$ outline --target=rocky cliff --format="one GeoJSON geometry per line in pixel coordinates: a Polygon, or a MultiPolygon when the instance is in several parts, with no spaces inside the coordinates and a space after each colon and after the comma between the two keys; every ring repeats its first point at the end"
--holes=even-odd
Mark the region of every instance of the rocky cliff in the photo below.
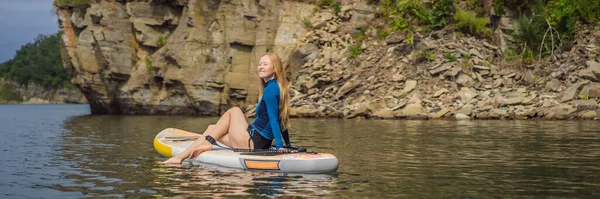
{"type": "MultiPolygon", "coordinates": [[[[599,53],[600,31],[592,29],[579,33],[571,49],[553,56],[551,60],[528,64],[504,59],[505,37],[501,35],[495,42],[457,34],[450,27],[424,35],[416,34],[409,37],[398,33],[393,33],[383,38],[377,38],[376,19],[377,8],[364,1],[342,1],[340,10],[320,9],[309,3],[294,1],[264,0],[214,0],[208,1],[178,0],[142,2],[99,1],[88,6],[70,7],[58,11],[61,28],[64,32],[62,39],[64,65],[73,75],[72,83],[79,87],[89,101],[93,113],[124,114],[172,114],[217,115],[232,106],[252,107],[257,100],[256,62],[265,52],[272,51],[281,55],[293,82],[292,114],[297,117],[394,118],[425,119],[431,118],[518,119],[539,118],[558,119],[581,118],[597,118],[600,89],[600,60],[599,53]],[[367,38],[360,43],[355,36],[357,32],[367,38]],[[348,52],[352,48],[360,54],[348,52]]],[[[511,26],[502,20],[503,26],[511,26]]]]}
{"type": "Polygon", "coordinates": [[[217,115],[231,106],[244,106],[248,104],[256,103],[258,94],[257,86],[259,82],[255,70],[259,57],[269,51],[276,52],[287,60],[287,56],[297,47],[298,40],[306,31],[300,19],[310,16],[314,6],[300,2],[271,0],[222,0],[180,0],[178,1],[155,1],[145,2],[101,1],[82,7],[70,7],[58,10],[60,27],[63,31],[63,57],[65,66],[73,75],[72,83],[79,86],[88,100],[93,113],[122,114],[170,114],[217,115]]]}

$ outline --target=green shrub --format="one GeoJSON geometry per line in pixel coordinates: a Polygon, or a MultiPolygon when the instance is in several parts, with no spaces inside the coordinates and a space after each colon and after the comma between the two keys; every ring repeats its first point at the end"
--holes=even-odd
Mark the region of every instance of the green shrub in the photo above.
{"type": "Polygon", "coordinates": [[[381,28],[378,28],[377,31],[377,38],[381,40],[385,39],[389,34],[389,32],[381,28]]]}
{"type": "Polygon", "coordinates": [[[91,0],[55,0],[53,4],[55,7],[63,9],[70,7],[85,8],[89,7],[91,2],[89,1],[91,0]]]}
{"type": "Polygon", "coordinates": [[[148,72],[152,72],[153,68],[152,61],[151,57],[147,56],[145,59],[146,68],[148,72]]]}
{"type": "Polygon", "coordinates": [[[40,35],[34,39],[34,41],[26,44],[16,51],[15,55],[12,59],[0,64],[0,77],[17,82],[17,83],[26,85],[32,83],[49,88],[59,87],[71,81],[63,65],[63,61],[60,52],[60,33],[51,35],[40,35]]]}
{"type": "Polygon", "coordinates": [[[68,7],[70,2],[70,0],[55,0],[53,3],[54,6],[58,8],[62,8],[63,9],[68,7]]]}
{"type": "Polygon", "coordinates": [[[359,44],[357,45],[353,45],[349,47],[348,46],[348,50],[349,50],[351,54],[351,58],[355,58],[359,55],[361,54],[361,45],[359,44]]]}
{"type": "Polygon", "coordinates": [[[159,47],[161,47],[165,45],[168,38],[168,36],[164,35],[161,34],[161,36],[160,34],[156,41],[156,45],[159,47]]]}
{"type": "Polygon", "coordinates": [[[467,61],[471,60],[472,56],[469,54],[465,54],[467,55],[463,55],[461,58],[466,61],[467,61]]]}
{"type": "Polygon", "coordinates": [[[337,0],[320,0],[317,2],[317,6],[321,7],[328,6],[333,7],[338,4],[337,0]]]}
{"type": "Polygon", "coordinates": [[[311,19],[309,19],[305,17],[306,18],[304,18],[301,20],[303,25],[308,29],[310,29],[312,26],[312,22],[309,20],[311,19]]]}
{"type": "Polygon", "coordinates": [[[496,0],[498,1],[494,1],[494,11],[495,15],[500,16],[501,16],[506,14],[504,2],[503,0],[496,0]]]}
{"type": "Polygon", "coordinates": [[[351,54],[351,58],[356,58],[360,53],[361,55],[361,50],[362,42],[364,41],[365,37],[364,33],[365,27],[364,27],[360,26],[362,27],[357,27],[357,30],[353,31],[353,32],[351,35],[353,39],[354,43],[354,45],[349,46],[348,49],[349,50],[351,54]]]}
{"type": "Polygon", "coordinates": [[[445,57],[451,62],[457,61],[458,58],[451,53],[445,53],[445,57]]]}
{"type": "Polygon", "coordinates": [[[522,59],[524,64],[530,64],[534,63],[535,59],[533,51],[530,49],[526,49],[521,53],[521,57],[522,59]]]}
{"type": "MultiPolygon", "coordinates": [[[[576,1],[567,1],[573,4],[572,5],[576,6],[576,9],[577,13],[582,21],[586,23],[594,23],[599,21],[600,19],[600,1],[596,0],[580,0],[576,1]]],[[[565,1],[567,0],[563,0],[561,1],[565,1]]]]}
{"type": "Polygon", "coordinates": [[[561,35],[561,39],[569,41],[577,30],[577,22],[592,24],[596,22],[600,19],[600,1],[596,0],[580,0],[576,1],[568,0],[550,0],[545,7],[547,15],[546,17],[550,23],[561,35]]]}
{"type": "Polygon", "coordinates": [[[15,89],[13,85],[11,84],[3,84],[1,85],[0,86],[0,101],[4,100],[7,101],[15,101],[19,102],[22,101],[22,100],[18,93],[17,93],[13,90],[15,89]]]}
{"type": "Polygon", "coordinates": [[[546,7],[547,7],[549,15],[549,19],[553,22],[559,23],[565,17],[570,18],[574,21],[580,20],[585,23],[593,23],[598,21],[600,16],[600,1],[594,0],[579,0],[575,1],[571,0],[549,0],[546,7]]]}
{"type": "Polygon", "coordinates": [[[515,46],[516,45],[509,44],[507,49],[503,52],[504,58],[505,58],[510,61],[516,60],[516,59],[518,55],[517,50],[515,46]]]}
{"type": "Polygon", "coordinates": [[[456,29],[461,32],[473,35],[477,35],[481,36],[485,34],[484,30],[489,22],[487,18],[482,18],[476,17],[474,13],[467,11],[460,10],[455,13],[454,18],[454,19],[456,23],[456,29]]]}
{"type": "Polygon", "coordinates": [[[569,1],[559,0],[555,0],[548,2],[546,9],[549,16],[544,16],[557,31],[562,35],[561,39],[569,40],[575,32],[577,19],[576,12],[577,6],[569,1]]]}
{"type": "Polygon", "coordinates": [[[437,1],[433,1],[430,22],[433,28],[441,28],[445,26],[448,22],[448,18],[453,15],[453,5],[456,0],[435,0],[437,1]]]}
{"type": "Polygon", "coordinates": [[[581,98],[583,99],[581,100],[589,100],[589,94],[587,93],[583,93],[581,98]]]}
{"type": "Polygon", "coordinates": [[[419,0],[400,0],[396,2],[389,0],[380,0],[380,8],[382,11],[381,15],[385,17],[388,23],[388,24],[392,26],[392,31],[401,30],[406,30],[414,25],[425,25],[430,23],[431,19],[431,13],[427,6],[419,0]]]}
{"type": "Polygon", "coordinates": [[[90,0],[72,0],[71,5],[74,7],[89,7],[90,5],[90,0]]]}
{"type": "Polygon", "coordinates": [[[341,6],[339,4],[335,4],[334,9],[333,7],[333,11],[336,15],[340,13],[341,11],[341,6]]]}
{"type": "Polygon", "coordinates": [[[535,1],[536,0],[496,0],[495,2],[497,3],[498,1],[502,3],[506,9],[510,9],[518,11],[520,13],[525,13],[531,9],[531,7],[535,1]]]}
{"type": "Polygon", "coordinates": [[[361,33],[363,32],[359,33],[352,34],[352,37],[356,43],[360,43],[359,44],[363,42],[365,38],[364,34],[361,33]]]}
{"type": "MultiPolygon", "coordinates": [[[[548,56],[562,45],[561,37],[565,39],[557,29],[552,26],[546,18],[546,14],[544,6],[541,0],[538,0],[537,3],[532,6],[532,13],[530,17],[526,17],[524,16],[519,19],[516,24],[516,30],[513,34],[517,47],[525,63],[533,63],[534,57],[536,56],[548,56]]],[[[566,35],[566,32],[561,33],[566,35]]]]}
{"type": "Polygon", "coordinates": [[[425,59],[429,61],[435,61],[436,59],[435,55],[434,55],[431,53],[427,51],[423,51],[421,54],[421,56],[425,59]]]}
{"type": "Polygon", "coordinates": [[[503,0],[507,7],[516,6],[527,15],[523,15],[516,23],[516,30],[512,35],[517,45],[515,54],[519,54],[525,63],[532,63],[535,58],[547,57],[562,47],[563,44],[568,43],[572,40],[574,35],[578,30],[580,23],[593,23],[598,22],[600,15],[600,1],[594,0],[582,0],[578,1],[566,0],[549,0],[545,1],[539,0],[531,0],[520,2],[520,3],[515,0],[503,0]]]}

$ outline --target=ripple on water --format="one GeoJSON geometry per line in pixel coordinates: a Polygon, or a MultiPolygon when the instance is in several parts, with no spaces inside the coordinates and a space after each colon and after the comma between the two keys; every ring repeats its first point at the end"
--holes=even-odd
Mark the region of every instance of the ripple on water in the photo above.
{"type": "Polygon", "coordinates": [[[338,173],[326,175],[287,174],[229,169],[208,165],[183,165],[179,167],[168,167],[157,164],[165,158],[157,154],[152,146],[152,139],[162,128],[173,127],[200,132],[219,118],[207,118],[172,116],[91,116],[86,108],[78,112],[64,110],[82,108],[77,106],[53,106],[27,107],[30,113],[14,107],[0,106],[0,125],[12,131],[0,131],[6,139],[0,139],[0,151],[5,160],[0,163],[0,197],[42,197],[69,198],[94,197],[251,197],[296,196],[334,198],[395,198],[400,197],[429,198],[528,197],[553,197],[584,198],[600,194],[600,159],[600,136],[596,121],[562,121],[550,122],[528,121],[401,121],[314,119],[294,119],[291,132],[294,145],[305,147],[309,150],[335,154],[340,162],[338,173]],[[23,114],[2,114],[7,112],[23,114]]]}

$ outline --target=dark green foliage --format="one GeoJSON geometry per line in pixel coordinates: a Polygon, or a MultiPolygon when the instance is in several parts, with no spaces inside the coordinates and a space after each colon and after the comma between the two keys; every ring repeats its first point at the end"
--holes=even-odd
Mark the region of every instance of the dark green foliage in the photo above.
{"type": "Polygon", "coordinates": [[[90,5],[90,0],[72,0],[71,5],[75,7],[86,7],[90,5]]]}
{"type": "Polygon", "coordinates": [[[530,49],[525,49],[520,55],[522,59],[524,64],[530,64],[534,63],[535,59],[533,51],[530,49]]]}
{"type": "Polygon", "coordinates": [[[40,35],[32,42],[22,46],[16,53],[15,57],[11,60],[0,64],[0,77],[6,79],[15,81],[22,84],[34,83],[43,86],[48,87],[65,86],[70,85],[70,79],[65,71],[60,53],[60,40],[59,33],[47,36],[40,35]]]}
{"type": "Polygon", "coordinates": [[[435,61],[436,59],[435,55],[434,55],[431,53],[427,51],[423,51],[421,54],[422,58],[424,58],[426,60],[431,61],[435,61]]]}
{"type": "Polygon", "coordinates": [[[388,0],[381,0],[379,3],[382,11],[381,15],[383,15],[391,26],[393,31],[400,30],[406,30],[414,25],[426,25],[430,23],[431,19],[431,12],[427,6],[419,0],[402,0],[398,1],[388,0]]]}
{"type": "Polygon", "coordinates": [[[477,15],[482,16],[480,15],[484,15],[483,10],[483,8],[481,4],[483,2],[480,0],[466,0],[467,6],[468,6],[467,10],[473,11],[477,15]]]}
{"type": "Polygon", "coordinates": [[[351,58],[354,58],[359,57],[357,56],[361,54],[361,49],[360,45],[353,45],[349,47],[348,46],[348,50],[349,50],[351,54],[351,58]]]}
{"type": "Polygon", "coordinates": [[[145,59],[145,61],[147,72],[149,72],[149,73],[153,71],[153,68],[152,61],[151,57],[147,56],[145,59]]]}
{"type": "Polygon", "coordinates": [[[304,17],[306,18],[301,19],[301,21],[305,27],[305,28],[310,29],[312,26],[312,21],[309,20],[311,19],[304,17]]]}
{"type": "Polygon", "coordinates": [[[381,0],[369,0],[368,3],[374,5],[378,4],[380,1],[381,0]]]}
{"type": "Polygon", "coordinates": [[[497,0],[495,7],[501,7],[497,4],[503,4],[506,9],[518,10],[523,16],[516,22],[516,30],[513,36],[516,45],[509,51],[510,56],[519,55],[525,63],[531,63],[536,58],[548,56],[570,41],[578,30],[579,24],[584,23],[592,24],[599,21],[600,15],[600,1],[596,0],[580,0],[576,1],[570,0],[528,0],[524,1],[510,0],[497,0]]]}
{"type": "Polygon", "coordinates": [[[444,27],[448,22],[449,18],[451,17],[454,12],[453,11],[453,5],[456,0],[436,0],[432,2],[431,24],[435,29],[444,27]]]}
{"type": "Polygon", "coordinates": [[[355,43],[355,45],[349,46],[348,49],[349,50],[351,54],[351,58],[356,58],[362,52],[361,49],[362,43],[365,38],[364,32],[363,31],[364,27],[359,27],[358,30],[353,33],[352,36],[355,43]]]}
{"type": "Polygon", "coordinates": [[[457,61],[458,58],[454,55],[451,53],[445,53],[445,57],[451,62],[457,61]]]}
{"type": "Polygon", "coordinates": [[[14,86],[11,84],[3,84],[1,85],[0,86],[0,102],[5,101],[15,101],[19,102],[23,100],[21,98],[14,90],[14,86]]]}
{"type": "Polygon", "coordinates": [[[70,0],[55,0],[53,4],[55,7],[62,8],[67,8],[69,6],[70,0]]]}
{"type": "Polygon", "coordinates": [[[53,4],[56,7],[64,9],[69,7],[86,8],[90,6],[90,0],[55,0],[53,4]]]}
{"type": "Polygon", "coordinates": [[[336,0],[318,0],[316,3],[318,7],[313,10],[313,13],[316,13],[321,6],[321,8],[326,7],[330,7],[333,9],[333,13],[335,14],[339,14],[337,13],[341,12],[341,7],[340,3],[336,0]]]}
{"type": "Polygon", "coordinates": [[[341,12],[341,6],[339,4],[335,4],[334,9],[333,7],[333,11],[336,15],[337,14],[341,12]]]}
{"type": "Polygon", "coordinates": [[[476,16],[473,12],[469,11],[464,11],[460,10],[455,13],[454,18],[456,25],[456,29],[464,33],[467,33],[473,35],[484,35],[486,30],[486,26],[488,23],[488,19],[486,18],[480,17],[476,17],[476,16]]]}
{"type": "Polygon", "coordinates": [[[157,39],[156,44],[159,47],[161,47],[165,45],[168,38],[168,36],[164,35],[161,34],[157,39]]]}
{"type": "Polygon", "coordinates": [[[515,45],[509,44],[507,49],[503,52],[504,56],[507,60],[512,61],[516,59],[518,54],[517,53],[517,47],[516,49],[515,45]]]}
{"type": "Polygon", "coordinates": [[[338,4],[337,0],[320,0],[317,2],[317,6],[321,7],[328,6],[333,7],[338,4]]]}
{"type": "Polygon", "coordinates": [[[546,7],[547,11],[547,18],[553,27],[554,26],[561,34],[563,39],[571,39],[572,35],[576,32],[578,22],[587,23],[591,24],[597,22],[600,17],[600,1],[596,0],[581,0],[577,1],[567,0],[552,0],[548,2],[546,7]]]}
{"type": "Polygon", "coordinates": [[[377,38],[381,40],[384,40],[389,34],[389,32],[380,27],[379,27],[376,29],[377,33],[377,38]]]}
{"type": "Polygon", "coordinates": [[[501,16],[506,14],[504,2],[503,0],[498,0],[494,2],[494,11],[495,15],[500,16],[501,16]]]}
{"type": "Polygon", "coordinates": [[[524,14],[529,11],[534,4],[536,0],[495,0],[495,4],[499,4],[500,1],[504,8],[512,10],[515,10],[520,13],[524,14]]]}
{"type": "MultiPolygon", "coordinates": [[[[557,50],[561,44],[561,40],[560,33],[556,31],[553,27],[551,27],[546,18],[546,13],[543,2],[540,0],[533,6],[530,18],[525,17],[521,17],[517,22],[516,26],[517,30],[513,35],[513,37],[517,44],[517,49],[521,52],[521,56],[527,64],[533,62],[534,55],[540,55],[545,56],[550,54],[553,50],[557,50]]],[[[564,32],[561,34],[569,34],[564,32]]]]}

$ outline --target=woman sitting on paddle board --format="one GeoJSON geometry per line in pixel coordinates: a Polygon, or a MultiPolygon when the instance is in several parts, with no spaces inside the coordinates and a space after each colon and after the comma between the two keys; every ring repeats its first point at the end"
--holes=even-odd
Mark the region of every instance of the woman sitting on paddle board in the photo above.
{"type": "Polygon", "coordinates": [[[256,108],[256,119],[249,125],[244,114],[239,108],[235,107],[230,109],[222,115],[215,125],[210,125],[199,139],[181,153],[162,163],[167,164],[180,164],[184,158],[193,158],[201,153],[212,149],[212,145],[206,140],[205,136],[210,136],[229,147],[236,148],[243,148],[266,149],[270,148],[273,139],[275,141],[275,145],[278,150],[282,149],[284,145],[284,140],[289,146],[289,141],[287,137],[287,131],[285,138],[282,133],[282,129],[288,129],[290,125],[289,120],[289,106],[288,82],[285,75],[280,57],[273,53],[269,53],[261,58],[258,67],[258,74],[261,79],[261,89],[259,93],[260,100],[256,108]]]}

